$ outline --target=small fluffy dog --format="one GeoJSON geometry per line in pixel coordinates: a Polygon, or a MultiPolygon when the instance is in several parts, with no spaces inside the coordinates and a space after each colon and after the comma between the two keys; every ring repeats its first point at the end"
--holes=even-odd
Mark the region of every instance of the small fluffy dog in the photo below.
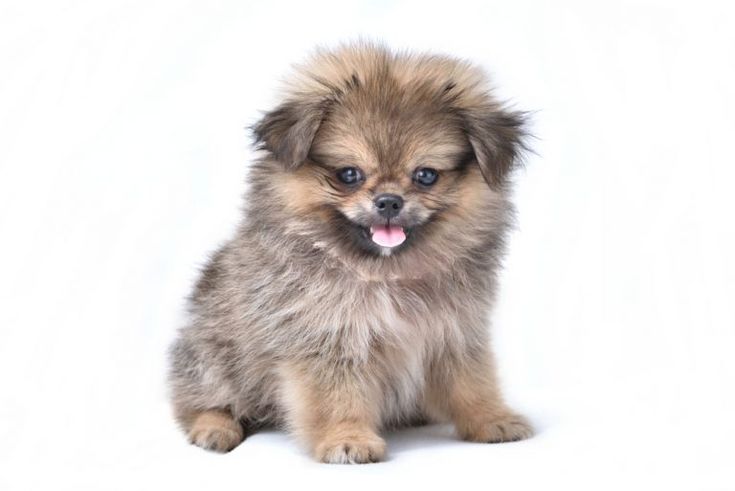
{"type": "Polygon", "coordinates": [[[317,460],[332,463],[361,463],[381,460],[387,451],[379,432],[387,427],[424,421],[452,421],[463,440],[492,443],[524,439],[533,433],[527,421],[507,407],[500,394],[488,337],[488,316],[496,288],[496,277],[512,212],[508,196],[508,178],[524,146],[524,115],[507,109],[492,96],[482,71],[466,62],[442,56],[397,54],[379,46],[359,44],[319,53],[297,70],[281,104],[255,125],[254,132],[263,154],[252,166],[244,220],[233,238],[211,257],[190,299],[191,319],[171,349],[170,383],[176,418],[192,442],[207,449],[227,451],[238,445],[249,430],[264,424],[283,425],[306,444],[317,460]]]}

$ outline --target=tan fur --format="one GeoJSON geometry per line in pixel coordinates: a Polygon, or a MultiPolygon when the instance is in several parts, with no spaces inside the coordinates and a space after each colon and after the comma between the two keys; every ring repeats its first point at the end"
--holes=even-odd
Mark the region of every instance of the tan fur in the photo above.
{"type": "Polygon", "coordinates": [[[336,463],[358,463],[382,460],[386,451],[381,430],[419,420],[452,421],[463,439],[487,442],[518,440],[532,434],[529,423],[506,407],[499,392],[488,337],[487,316],[495,296],[496,278],[512,213],[508,195],[508,177],[523,146],[522,115],[505,110],[491,95],[481,71],[465,62],[431,55],[395,54],[377,45],[351,45],[332,52],[319,52],[310,62],[299,68],[279,107],[265,115],[254,129],[264,155],[252,167],[244,220],[236,235],[211,258],[191,298],[191,319],[172,348],[171,388],[177,420],[197,445],[225,451],[243,439],[241,420],[249,429],[267,423],[283,426],[304,443],[318,461],[336,463]],[[373,200],[381,193],[399,194],[405,204],[392,223],[404,227],[408,235],[406,243],[394,249],[375,246],[365,232],[378,218],[373,200]],[[342,167],[358,167],[365,176],[359,186],[347,187],[336,178],[342,167]],[[420,186],[413,178],[416,168],[435,168],[440,177],[432,187],[420,186]]]}
{"type": "Polygon", "coordinates": [[[227,411],[216,409],[212,409],[203,411],[194,416],[189,433],[190,440],[195,444],[203,448],[221,452],[225,452],[230,450],[239,444],[244,439],[244,434],[242,426],[234,420],[231,414],[227,411]]]}
{"type": "Polygon", "coordinates": [[[380,396],[380,388],[348,371],[344,372],[342,377],[333,377],[321,378],[318,373],[314,373],[309,366],[300,367],[287,363],[281,367],[282,395],[281,401],[287,413],[287,418],[295,435],[305,441],[310,442],[316,458],[327,463],[362,463],[381,459],[385,451],[385,443],[377,434],[380,424],[378,401],[380,396]]]}

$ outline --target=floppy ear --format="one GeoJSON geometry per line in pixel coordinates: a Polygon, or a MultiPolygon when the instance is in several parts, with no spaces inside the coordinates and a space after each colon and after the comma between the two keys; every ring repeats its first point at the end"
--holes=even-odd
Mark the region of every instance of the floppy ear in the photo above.
{"type": "Polygon", "coordinates": [[[253,128],[257,146],[268,151],[288,169],[295,169],[304,162],[307,157],[314,138],[325,114],[326,106],[322,103],[291,100],[284,103],[274,110],[266,114],[253,128]]]}
{"type": "Polygon", "coordinates": [[[494,187],[504,183],[508,174],[518,163],[521,153],[526,147],[524,140],[527,134],[524,128],[526,120],[526,113],[506,111],[500,108],[487,108],[465,112],[464,119],[466,132],[482,174],[489,186],[494,187]]]}

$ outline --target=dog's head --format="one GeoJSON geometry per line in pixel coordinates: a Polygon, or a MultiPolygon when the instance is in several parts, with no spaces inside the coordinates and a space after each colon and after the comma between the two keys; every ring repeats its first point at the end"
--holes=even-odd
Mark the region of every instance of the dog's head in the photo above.
{"type": "Polygon", "coordinates": [[[523,147],[523,114],[508,111],[490,95],[483,72],[465,62],[440,56],[396,55],[380,47],[360,45],[317,54],[311,62],[300,68],[281,105],[253,127],[259,145],[270,154],[265,160],[270,190],[295,221],[314,228],[313,241],[370,256],[397,256],[414,248],[432,246],[450,248],[465,245],[502,210],[497,209],[498,199],[523,147]]]}

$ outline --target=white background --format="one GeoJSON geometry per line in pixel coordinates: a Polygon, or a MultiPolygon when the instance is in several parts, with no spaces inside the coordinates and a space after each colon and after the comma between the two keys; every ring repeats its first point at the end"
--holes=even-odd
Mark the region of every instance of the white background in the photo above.
{"type": "Polygon", "coordinates": [[[725,2],[620,1],[352,2],[90,2],[0,2],[0,489],[256,489],[278,487],[396,488],[400,486],[499,489],[735,489],[735,233],[733,229],[735,206],[735,18],[725,2]],[[483,445],[456,442],[449,427],[416,428],[389,435],[389,462],[359,467],[319,466],[280,431],[255,434],[229,455],[215,455],[187,445],[170,418],[164,387],[165,351],[183,317],[183,300],[208,252],[230,235],[236,222],[247,165],[253,155],[246,128],[275,102],[277,81],[314,46],[359,38],[383,39],[391,46],[444,52],[472,59],[489,69],[502,97],[534,113],[535,154],[517,177],[518,229],[513,235],[494,323],[495,344],[508,397],[539,428],[536,438],[515,444],[483,445]]]}

